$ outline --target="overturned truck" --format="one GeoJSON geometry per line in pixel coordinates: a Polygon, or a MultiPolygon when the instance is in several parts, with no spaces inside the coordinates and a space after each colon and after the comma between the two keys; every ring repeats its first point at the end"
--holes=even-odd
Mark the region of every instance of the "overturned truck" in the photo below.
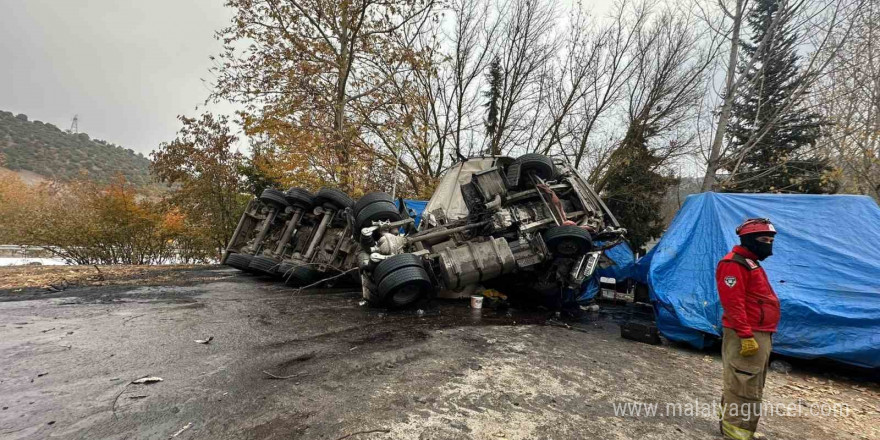
{"type": "Polygon", "coordinates": [[[371,304],[386,307],[405,307],[433,297],[460,297],[472,294],[478,286],[498,289],[511,296],[534,303],[557,305],[565,289],[578,289],[600,264],[609,264],[602,252],[623,240],[625,232],[587,181],[566,161],[538,154],[527,154],[515,159],[495,156],[471,158],[453,165],[443,177],[424,212],[418,230],[405,211],[394,206],[392,198],[384,193],[368,193],[353,207],[350,220],[354,226],[355,237],[361,247],[358,261],[364,298],[371,304]]]}
{"type": "Polygon", "coordinates": [[[348,213],[354,201],[343,192],[332,188],[322,188],[315,195],[302,188],[292,188],[284,192],[273,189],[265,189],[259,197],[250,202],[242,216],[224,254],[222,263],[252,273],[277,277],[294,286],[304,286],[332,278],[335,283],[355,283],[359,280],[354,273],[359,248],[352,238],[348,213]]]}

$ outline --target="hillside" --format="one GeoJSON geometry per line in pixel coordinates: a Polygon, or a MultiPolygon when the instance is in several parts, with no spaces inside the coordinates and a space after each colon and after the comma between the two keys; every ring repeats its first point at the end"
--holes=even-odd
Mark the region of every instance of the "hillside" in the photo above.
{"type": "Polygon", "coordinates": [[[0,111],[0,149],[5,167],[15,171],[29,171],[50,179],[69,180],[86,173],[90,178],[100,182],[107,182],[120,172],[131,183],[141,186],[150,184],[149,166],[151,161],[142,155],[102,140],[92,139],[85,133],[70,134],[51,124],[35,121],[29,121],[26,115],[0,111]]]}

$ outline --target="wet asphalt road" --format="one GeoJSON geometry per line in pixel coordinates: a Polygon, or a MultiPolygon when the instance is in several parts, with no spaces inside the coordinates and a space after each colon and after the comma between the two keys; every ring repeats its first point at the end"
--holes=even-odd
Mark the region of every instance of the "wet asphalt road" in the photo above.
{"type": "MultiPolygon", "coordinates": [[[[598,320],[578,332],[545,325],[541,314],[474,312],[463,302],[443,302],[424,313],[389,313],[360,305],[359,293],[345,290],[299,293],[267,280],[241,275],[233,270],[211,268],[218,279],[207,283],[134,287],[88,287],[57,293],[0,293],[0,439],[64,438],[101,439],[281,439],[398,438],[405,439],[586,438],[617,439],[716,438],[717,423],[711,417],[627,419],[612,414],[612,403],[622,401],[711,400],[720,386],[718,361],[703,354],[619,340],[617,325],[598,320]],[[129,382],[147,376],[162,377],[162,382],[138,385],[129,382]],[[208,345],[194,341],[214,337],[208,345]]],[[[796,438],[814,427],[793,421],[779,424],[768,432],[779,438],[796,438]]]]}

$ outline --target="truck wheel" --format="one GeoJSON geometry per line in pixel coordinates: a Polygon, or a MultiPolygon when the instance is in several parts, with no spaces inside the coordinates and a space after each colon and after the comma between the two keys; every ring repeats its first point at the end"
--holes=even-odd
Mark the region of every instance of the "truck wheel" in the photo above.
{"type": "Polygon", "coordinates": [[[372,273],[372,279],[374,284],[379,285],[384,278],[390,273],[404,267],[416,267],[423,268],[423,262],[421,257],[409,253],[392,256],[380,262],[372,273]]]}
{"type": "Polygon", "coordinates": [[[393,204],[394,200],[390,195],[384,192],[373,192],[363,196],[354,204],[353,211],[354,216],[357,217],[358,213],[362,210],[367,206],[377,202],[387,202],[393,204]]]}
{"type": "Polygon", "coordinates": [[[402,267],[386,275],[384,279],[378,284],[377,290],[383,304],[390,308],[400,308],[412,305],[431,294],[433,289],[430,279],[426,271],[420,267],[402,267]]]}
{"type": "Polygon", "coordinates": [[[584,229],[577,226],[569,225],[563,225],[550,228],[544,234],[544,240],[549,250],[555,255],[561,257],[571,257],[585,254],[592,249],[592,241],[589,232],[584,229]]]}
{"type": "Polygon", "coordinates": [[[267,204],[271,204],[276,206],[282,208],[289,206],[284,193],[278,190],[270,188],[266,188],[261,194],[259,198],[262,203],[267,204]]]}
{"type": "Polygon", "coordinates": [[[294,187],[285,192],[285,198],[289,205],[293,207],[298,207],[304,210],[308,210],[312,208],[314,204],[314,196],[308,191],[302,188],[294,187]]]}
{"type": "Polygon", "coordinates": [[[233,253],[228,256],[226,261],[226,265],[230,266],[243,271],[250,271],[249,266],[251,261],[253,257],[251,255],[239,253],[233,253]]]}
{"type": "Polygon", "coordinates": [[[260,256],[256,256],[252,258],[249,264],[249,268],[257,272],[270,275],[277,275],[276,270],[279,264],[277,260],[262,255],[260,256]]]}
{"type": "Polygon", "coordinates": [[[287,285],[301,287],[306,286],[311,284],[318,280],[319,274],[318,272],[306,266],[296,266],[288,268],[283,272],[278,271],[287,285]]]}
{"type": "Polygon", "coordinates": [[[276,268],[276,272],[278,276],[285,280],[291,275],[293,271],[299,265],[288,262],[283,262],[276,268]]]}
{"type": "Polygon", "coordinates": [[[315,205],[331,204],[334,208],[341,210],[350,207],[354,204],[353,200],[346,194],[338,189],[325,187],[320,189],[316,194],[314,200],[315,205]]]}
{"type": "Polygon", "coordinates": [[[530,172],[544,180],[554,180],[557,176],[557,171],[555,165],[550,157],[541,154],[532,153],[519,156],[507,169],[508,180],[511,185],[522,188],[531,185],[531,181],[528,177],[530,172]]]}
{"type": "Polygon", "coordinates": [[[374,221],[400,221],[400,214],[398,210],[392,203],[383,201],[377,201],[366,206],[357,214],[355,223],[356,227],[354,234],[359,237],[361,229],[371,226],[374,221]]]}

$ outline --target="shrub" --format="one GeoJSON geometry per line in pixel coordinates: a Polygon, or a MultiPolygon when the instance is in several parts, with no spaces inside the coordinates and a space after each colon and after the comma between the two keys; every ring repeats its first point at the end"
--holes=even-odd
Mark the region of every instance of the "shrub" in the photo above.
{"type": "Polygon", "coordinates": [[[207,262],[216,257],[216,248],[209,235],[195,225],[176,207],[164,200],[141,196],[121,177],[108,184],[100,184],[85,180],[78,180],[66,185],[43,185],[32,187],[26,185],[12,173],[7,173],[0,184],[0,222],[5,225],[0,234],[3,243],[41,246],[69,262],[79,264],[135,264],[192,263],[207,262]]]}

